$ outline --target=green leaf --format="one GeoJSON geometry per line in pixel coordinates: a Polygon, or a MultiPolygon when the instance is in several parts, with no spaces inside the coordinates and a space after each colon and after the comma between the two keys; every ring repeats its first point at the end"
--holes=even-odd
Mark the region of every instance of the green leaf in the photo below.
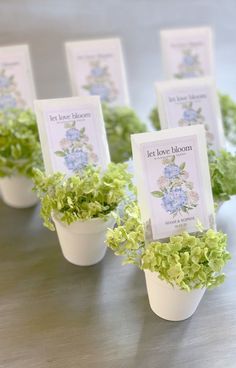
{"type": "Polygon", "coordinates": [[[54,152],[55,154],[56,155],[60,157],[65,157],[66,155],[64,151],[56,151],[54,152]]]}
{"type": "Polygon", "coordinates": [[[164,193],[160,191],[154,191],[150,193],[155,197],[160,198],[164,196],[164,193]]]}
{"type": "Polygon", "coordinates": [[[179,167],[181,169],[179,170],[184,170],[186,164],[185,163],[184,161],[183,163],[181,163],[179,167]]]}

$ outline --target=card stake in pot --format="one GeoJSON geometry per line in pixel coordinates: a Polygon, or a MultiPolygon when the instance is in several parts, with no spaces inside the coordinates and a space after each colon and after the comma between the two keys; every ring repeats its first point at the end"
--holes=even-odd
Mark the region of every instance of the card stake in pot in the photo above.
{"type": "Polygon", "coordinates": [[[157,95],[158,110],[162,129],[181,127],[192,125],[201,124],[205,125],[207,144],[208,148],[217,151],[224,148],[225,144],[222,119],[219,101],[214,80],[210,77],[205,77],[196,79],[174,80],[155,83],[157,95]]]}
{"type": "Polygon", "coordinates": [[[129,99],[124,61],[120,38],[110,38],[108,39],[101,39],[66,42],[65,46],[68,68],[73,94],[75,96],[99,95],[102,102],[108,103],[112,105],[129,105],[129,99]]]}
{"type": "Polygon", "coordinates": [[[28,45],[17,45],[13,46],[6,46],[0,47],[0,110],[11,108],[21,108],[19,109],[33,108],[33,101],[35,98],[35,89],[30,59],[29,49],[28,45]]]}
{"type": "Polygon", "coordinates": [[[215,228],[214,211],[214,207],[210,179],[204,127],[200,125],[194,126],[185,127],[181,129],[177,128],[155,132],[136,134],[131,136],[135,175],[137,183],[138,195],[138,200],[141,211],[142,220],[145,226],[146,241],[159,240],[168,238],[185,230],[191,233],[196,231],[196,225],[199,220],[205,229],[211,228],[215,228]]]}
{"type": "Polygon", "coordinates": [[[89,164],[99,166],[105,169],[110,161],[109,151],[101,107],[100,98],[96,96],[91,96],[87,97],[78,97],[44,100],[35,100],[35,108],[40,137],[46,173],[49,175],[55,172],[62,172],[70,176],[83,169],[89,164]]]}
{"type": "Polygon", "coordinates": [[[180,78],[178,79],[208,76],[212,76],[215,74],[214,69],[213,42],[212,31],[210,27],[196,27],[198,28],[175,29],[164,30],[160,31],[162,60],[165,78],[167,79],[180,78]]]}

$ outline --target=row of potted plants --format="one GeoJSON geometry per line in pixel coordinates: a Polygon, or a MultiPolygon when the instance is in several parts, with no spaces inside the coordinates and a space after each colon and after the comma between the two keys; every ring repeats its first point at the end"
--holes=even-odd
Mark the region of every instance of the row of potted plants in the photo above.
{"type": "MultiPolygon", "coordinates": [[[[107,245],[114,250],[116,254],[125,255],[125,263],[134,263],[145,272],[150,304],[155,313],[164,318],[172,320],[179,320],[187,318],[194,312],[206,288],[217,286],[225,278],[221,271],[224,265],[230,257],[226,249],[226,236],[220,232],[211,230],[204,232],[199,229],[192,235],[186,233],[170,238],[167,243],[154,242],[145,247],[143,230],[141,222],[139,210],[136,203],[131,201],[126,207],[122,216],[117,215],[118,208],[128,199],[127,194],[130,190],[135,191],[132,182],[132,176],[128,173],[126,164],[110,164],[105,172],[93,167],[88,166],[82,174],[75,175],[69,178],[60,173],[46,177],[42,170],[42,160],[35,117],[30,111],[24,112],[17,110],[12,110],[1,116],[0,133],[1,144],[0,153],[0,167],[1,185],[3,197],[6,202],[16,207],[23,207],[16,199],[9,199],[11,194],[5,195],[11,185],[7,184],[4,190],[4,181],[10,177],[33,179],[38,197],[41,201],[41,215],[46,226],[52,230],[56,228],[63,254],[71,262],[78,265],[89,265],[99,262],[104,256],[106,249],[104,242],[106,232],[108,227],[107,245]],[[167,292],[168,296],[164,298],[169,301],[170,311],[165,305],[161,306],[162,298],[155,299],[160,293],[155,292],[153,297],[151,291],[155,289],[157,284],[167,292]],[[179,305],[175,299],[171,300],[171,290],[179,301],[183,300],[186,308],[182,306],[177,310],[172,309],[173,305],[179,305]],[[115,221],[117,225],[113,230],[115,221]]],[[[209,159],[213,192],[215,200],[220,203],[236,193],[236,185],[234,179],[236,157],[228,152],[223,151],[219,154],[209,151],[209,159]]],[[[29,193],[34,196],[27,205],[35,203],[36,199],[35,194],[29,193]]],[[[14,196],[19,185],[18,180],[17,185],[13,191],[14,196]]]]}

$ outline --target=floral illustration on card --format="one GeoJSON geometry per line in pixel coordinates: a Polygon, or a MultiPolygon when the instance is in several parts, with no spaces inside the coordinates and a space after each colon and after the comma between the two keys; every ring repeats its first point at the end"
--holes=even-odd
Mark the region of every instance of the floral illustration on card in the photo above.
{"type": "Polygon", "coordinates": [[[65,137],[60,140],[59,144],[60,150],[56,151],[55,155],[60,157],[64,159],[64,163],[67,169],[74,173],[78,172],[82,170],[89,164],[97,165],[98,157],[94,152],[93,145],[89,143],[89,138],[86,134],[85,126],[80,129],[76,128],[76,120],[71,122],[66,122],[64,126],[65,128],[65,137]]]}
{"type": "Polygon", "coordinates": [[[8,76],[6,73],[5,69],[1,69],[0,72],[0,110],[17,107],[21,108],[25,107],[25,102],[22,98],[21,94],[18,89],[13,75],[8,76]]]}
{"type": "Polygon", "coordinates": [[[173,77],[181,79],[186,78],[199,77],[203,75],[204,74],[200,63],[198,54],[194,53],[192,49],[184,49],[186,50],[182,50],[182,58],[181,62],[178,66],[178,72],[173,77]]]}
{"type": "Polygon", "coordinates": [[[92,95],[99,95],[102,102],[112,103],[118,96],[118,92],[113,81],[112,82],[112,77],[109,71],[108,66],[102,65],[100,61],[96,60],[97,61],[91,61],[90,66],[90,73],[86,79],[86,84],[82,87],[86,90],[92,95]]]}
{"type": "Polygon", "coordinates": [[[205,122],[205,118],[202,112],[202,107],[194,108],[192,101],[187,103],[183,103],[182,106],[182,115],[178,122],[178,124],[180,127],[184,126],[188,126],[198,124],[204,124],[204,125],[206,132],[206,136],[208,148],[209,148],[213,145],[214,141],[214,136],[210,131],[209,125],[205,122]]]}
{"type": "Polygon", "coordinates": [[[189,179],[189,174],[185,167],[185,161],[178,165],[175,161],[175,155],[167,158],[162,159],[163,169],[163,175],[158,178],[157,183],[157,190],[150,193],[161,200],[161,204],[165,211],[174,217],[177,215],[180,215],[188,213],[193,209],[197,207],[199,199],[199,195],[194,189],[194,184],[189,179]]]}

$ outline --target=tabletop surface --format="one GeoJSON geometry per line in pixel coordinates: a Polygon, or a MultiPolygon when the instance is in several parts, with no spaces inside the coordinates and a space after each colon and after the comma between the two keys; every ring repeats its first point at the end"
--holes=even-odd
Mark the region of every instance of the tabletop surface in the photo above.
{"type": "Polygon", "coordinates": [[[1,238],[0,245],[0,368],[45,368],[49,367],[62,368],[134,368],[179,368],[210,368],[235,367],[236,357],[236,292],[235,281],[236,269],[235,260],[236,220],[235,215],[236,197],[225,203],[218,213],[218,226],[229,234],[229,248],[234,256],[226,268],[227,278],[225,284],[216,289],[207,292],[194,316],[184,322],[170,322],[160,319],[149,308],[143,272],[132,266],[122,266],[120,257],[116,257],[109,249],[102,262],[92,267],[80,267],[72,265],[63,258],[59,245],[56,233],[43,228],[39,213],[39,206],[29,209],[19,210],[8,207],[1,202],[0,207],[1,238]]]}

